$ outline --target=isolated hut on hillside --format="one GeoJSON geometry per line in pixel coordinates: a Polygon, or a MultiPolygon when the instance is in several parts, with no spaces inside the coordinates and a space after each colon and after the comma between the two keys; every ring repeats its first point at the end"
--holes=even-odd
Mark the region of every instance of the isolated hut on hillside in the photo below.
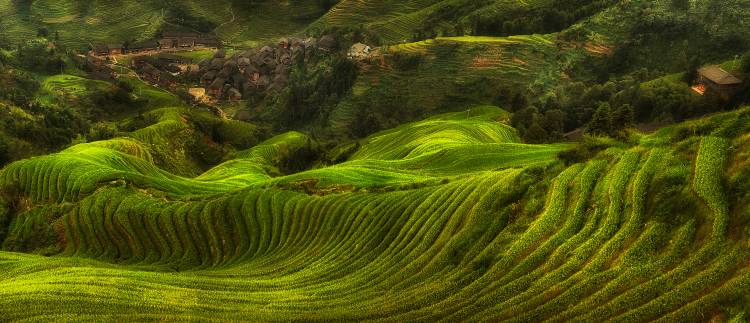
{"type": "Polygon", "coordinates": [[[706,90],[713,90],[723,99],[728,100],[736,93],[743,81],[718,66],[708,66],[698,70],[697,86],[693,88],[700,94],[704,94],[706,90]]]}

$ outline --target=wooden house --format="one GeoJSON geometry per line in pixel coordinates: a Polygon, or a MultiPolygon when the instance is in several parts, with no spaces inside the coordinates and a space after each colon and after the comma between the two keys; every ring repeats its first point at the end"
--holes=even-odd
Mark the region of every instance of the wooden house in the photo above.
{"type": "Polygon", "coordinates": [[[218,38],[213,36],[200,36],[202,37],[198,37],[195,41],[195,46],[198,47],[202,47],[206,48],[215,49],[220,48],[221,44],[218,38]]]}
{"type": "Polygon", "coordinates": [[[97,44],[93,46],[92,51],[91,51],[93,55],[98,56],[108,56],[109,54],[109,49],[108,45],[104,44],[97,44]]]}
{"type": "Polygon", "coordinates": [[[708,90],[712,90],[725,100],[729,100],[737,91],[742,83],[743,81],[718,66],[708,66],[698,70],[698,77],[696,86],[693,87],[698,93],[703,94],[708,90]]]}
{"type": "Polygon", "coordinates": [[[161,49],[171,49],[176,47],[176,43],[174,39],[161,39],[159,40],[158,41],[160,50],[161,49]]]}
{"type": "Polygon", "coordinates": [[[159,50],[159,43],[153,39],[132,43],[128,48],[128,52],[134,54],[145,52],[159,50]]]}
{"type": "Polygon", "coordinates": [[[124,50],[123,49],[123,45],[121,44],[109,44],[108,46],[107,44],[108,51],[108,55],[110,56],[119,55],[123,54],[124,50]]]}

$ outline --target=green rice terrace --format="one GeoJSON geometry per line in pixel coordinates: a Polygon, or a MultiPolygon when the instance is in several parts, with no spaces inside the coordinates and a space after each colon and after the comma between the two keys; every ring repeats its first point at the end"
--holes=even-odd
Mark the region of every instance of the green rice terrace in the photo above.
{"type": "Polygon", "coordinates": [[[582,0],[290,0],[286,1],[184,0],[0,0],[0,322],[176,321],[213,322],[605,322],[748,322],[750,318],[750,9],[750,0],[658,1],[582,0]]]}
{"type": "MultiPolygon", "coordinates": [[[[303,144],[306,139],[301,133],[288,133],[271,139],[194,178],[177,177],[155,166],[148,148],[136,137],[74,146],[60,153],[13,163],[2,171],[0,182],[16,191],[13,199],[3,203],[15,215],[4,233],[5,250],[22,250],[29,246],[61,249],[58,257],[2,252],[0,314],[4,319],[139,320],[162,318],[173,320],[380,320],[393,321],[532,320],[651,320],[679,321],[723,313],[744,318],[749,277],[746,195],[736,193],[746,185],[750,109],[667,128],[654,135],[641,136],[632,146],[607,148],[590,161],[566,166],[556,160],[556,154],[570,145],[528,145],[519,143],[514,129],[496,121],[506,112],[487,107],[435,117],[370,136],[349,160],[333,166],[282,177],[269,176],[273,158],[283,147],[303,144]],[[667,205],[676,198],[688,205],[667,205]],[[677,208],[677,213],[662,212],[665,207],[677,208]]],[[[168,119],[154,126],[168,136],[168,119]]]]}

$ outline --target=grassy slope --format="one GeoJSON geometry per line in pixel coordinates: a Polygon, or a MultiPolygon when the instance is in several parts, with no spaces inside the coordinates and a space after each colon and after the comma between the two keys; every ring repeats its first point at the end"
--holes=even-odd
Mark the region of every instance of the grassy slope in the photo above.
{"type": "MultiPolygon", "coordinates": [[[[561,80],[561,75],[569,56],[558,57],[553,36],[541,35],[525,36],[499,37],[445,37],[417,42],[388,46],[386,50],[388,54],[407,53],[421,53],[422,59],[418,66],[404,70],[396,67],[390,59],[386,59],[385,65],[372,67],[361,71],[352,91],[331,113],[330,124],[333,130],[347,132],[356,109],[386,109],[390,106],[395,106],[419,117],[428,116],[437,112],[460,110],[483,104],[491,104],[499,86],[531,87],[543,90],[557,85],[561,80]]],[[[587,54],[581,49],[570,50],[570,56],[581,56],[587,54]]]]}
{"type": "Polygon", "coordinates": [[[419,31],[431,16],[443,10],[454,10],[460,8],[467,12],[462,15],[458,15],[454,21],[445,21],[441,22],[444,28],[451,31],[457,24],[470,25],[469,17],[473,15],[484,15],[511,12],[522,9],[529,9],[547,5],[551,1],[545,0],[533,0],[529,1],[513,0],[493,0],[481,2],[462,0],[409,0],[396,3],[380,0],[343,0],[309,27],[311,31],[322,30],[333,27],[361,26],[379,35],[386,44],[403,43],[413,40],[414,33],[419,31]]]}
{"type": "Polygon", "coordinates": [[[723,183],[746,171],[748,109],[665,129],[656,134],[641,137],[633,147],[610,148],[589,162],[562,168],[554,162],[554,149],[529,145],[544,165],[557,165],[540,174],[521,155],[479,155],[468,151],[451,155],[450,151],[483,144],[485,151],[517,141],[512,129],[493,121],[504,114],[486,107],[473,114],[454,113],[373,135],[347,163],[281,178],[269,178],[273,157],[285,145],[304,145],[305,136],[293,133],[275,138],[192,180],[171,175],[151,165],[148,150],[136,140],[124,139],[81,145],[56,155],[16,163],[2,171],[2,183],[15,183],[31,208],[10,226],[18,238],[45,219],[37,210],[52,210],[61,216],[53,224],[65,253],[53,258],[0,252],[1,314],[5,318],[67,319],[147,319],[248,320],[331,319],[417,321],[577,319],[596,322],[609,318],[640,321],[659,318],[681,320],[720,313],[735,316],[748,309],[743,295],[750,282],[746,232],[730,229],[744,218],[745,206],[733,204],[723,183]],[[685,192],[692,211],[668,219],[656,211],[662,202],[655,197],[665,186],[685,192]],[[392,161],[449,167],[430,174],[380,175],[402,169],[390,167],[392,161]],[[318,179],[318,195],[309,195],[278,185],[318,179]],[[379,189],[371,183],[408,183],[421,181],[421,185],[398,185],[379,189]],[[343,191],[324,191],[341,183],[354,187],[343,191]],[[440,154],[443,159],[419,161],[421,156],[440,154]],[[339,166],[355,171],[341,173],[339,166]]]}
{"type": "MultiPolygon", "coordinates": [[[[30,38],[35,35],[39,26],[46,26],[52,33],[59,32],[60,42],[73,48],[83,47],[96,42],[112,43],[135,39],[139,40],[151,37],[162,27],[170,28],[164,17],[165,4],[159,1],[113,0],[82,1],[78,0],[37,0],[28,8],[17,5],[11,0],[0,0],[0,12],[3,18],[1,24],[3,34],[16,41],[30,38]]],[[[247,12],[242,12],[232,8],[230,1],[184,0],[178,2],[188,13],[212,22],[218,26],[215,31],[222,39],[234,45],[253,45],[259,42],[274,41],[279,37],[301,32],[307,24],[324,13],[312,0],[294,0],[280,4],[270,1],[265,2],[247,12]]]]}
{"type": "MultiPolygon", "coordinates": [[[[750,302],[745,294],[750,285],[746,201],[736,199],[738,180],[748,172],[748,109],[671,127],[641,138],[629,147],[612,147],[587,163],[562,167],[553,156],[566,146],[521,145],[512,129],[493,120],[507,118],[500,110],[480,109],[444,115],[372,135],[347,163],[276,178],[273,158],[287,146],[302,146],[307,138],[295,132],[276,137],[195,178],[178,177],[155,166],[153,150],[186,126],[177,109],[153,111],[161,121],[126,138],[80,145],[58,154],[15,163],[0,173],[0,182],[20,191],[14,205],[26,211],[11,224],[15,244],[36,239],[40,228],[50,227],[47,237],[64,249],[63,255],[49,258],[0,251],[1,318],[71,319],[280,320],[327,320],[336,319],[406,321],[512,320],[517,321],[561,320],[600,321],[605,319],[685,321],[701,317],[743,318],[750,302]],[[682,203],[687,208],[664,215],[663,208],[682,203]],[[678,192],[687,200],[668,200],[678,192]]],[[[560,70],[549,63],[555,52],[549,36],[494,39],[463,37],[392,46],[391,51],[426,51],[429,60],[415,71],[360,76],[355,93],[375,85],[401,82],[419,89],[409,93],[407,104],[436,105],[432,93],[444,91],[452,81],[487,69],[485,75],[526,85],[556,81],[560,70]],[[497,49],[500,59],[475,62],[472,50],[487,51],[497,49]],[[457,55],[440,52],[457,45],[457,55]],[[478,62],[479,69],[466,68],[478,62]]],[[[593,34],[592,41],[608,42],[616,37],[593,34]]]]}

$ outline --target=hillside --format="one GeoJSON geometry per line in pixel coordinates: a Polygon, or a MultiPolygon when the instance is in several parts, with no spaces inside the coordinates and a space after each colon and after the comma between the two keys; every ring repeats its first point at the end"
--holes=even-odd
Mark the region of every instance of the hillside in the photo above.
{"type": "Polygon", "coordinates": [[[196,0],[161,2],[163,1],[105,0],[88,1],[80,0],[46,0],[24,1],[2,0],[0,4],[3,30],[1,34],[13,40],[27,39],[36,35],[40,28],[45,28],[65,45],[75,48],[87,47],[90,43],[114,43],[152,38],[159,30],[180,28],[215,33],[223,40],[231,44],[245,45],[266,41],[274,41],[280,37],[299,32],[305,28],[307,24],[323,14],[324,10],[311,0],[293,0],[281,5],[271,1],[263,1],[246,4],[237,1],[225,0],[216,1],[196,0]]]}
{"type": "Polygon", "coordinates": [[[268,1],[0,0],[0,321],[315,321],[451,322],[748,321],[750,305],[750,23],[749,0],[686,1],[550,0],[308,0],[268,1]],[[165,31],[189,31],[218,35],[224,48],[182,48],[131,54],[87,53],[88,45],[150,39],[165,31]]]}
{"type": "Polygon", "coordinates": [[[749,109],[669,128],[631,144],[611,146],[586,163],[564,167],[553,155],[567,146],[518,146],[512,130],[491,120],[497,111],[484,109],[475,113],[446,115],[370,137],[347,163],[271,180],[266,173],[280,147],[298,144],[305,138],[292,134],[273,139],[194,179],[176,177],[153,166],[148,149],[134,139],[79,145],[52,156],[15,163],[2,171],[2,184],[16,189],[19,198],[4,203],[18,213],[7,231],[4,247],[11,250],[62,248],[64,257],[53,258],[2,252],[3,318],[87,318],[256,319],[451,320],[507,319],[604,320],[688,319],[697,316],[743,317],[747,302],[744,292],[750,279],[747,269],[747,231],[740,229],[745,220],[745,181],[749,109]],[[432,169],[429,176],[410,173],[404,163],[432,169]],[[316,183],[307,194],[293,188],[306,182],[316,183]],[[414,130],[427,141],[415,141],[414,130]]]}

